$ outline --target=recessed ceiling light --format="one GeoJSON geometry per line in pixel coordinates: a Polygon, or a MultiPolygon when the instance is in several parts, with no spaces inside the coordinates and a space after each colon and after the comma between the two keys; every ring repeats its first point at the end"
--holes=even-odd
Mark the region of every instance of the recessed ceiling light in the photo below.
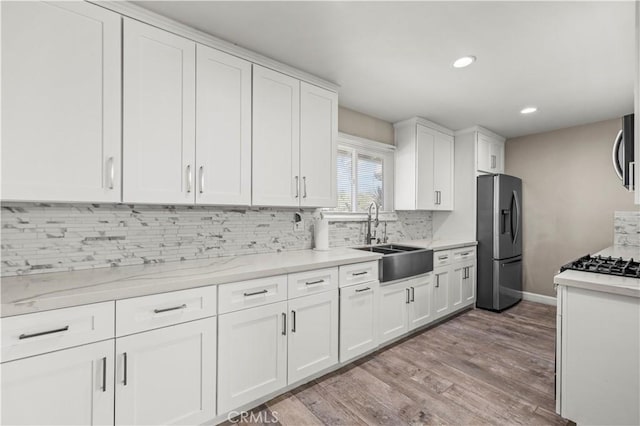
{"type": "Polygon", "coordinates": [[[532,107],[527,107],[523,108],[520,112],[522,114],[529,114],[533,113],[537,111],[537,107],[536,107],[530,106],[532,107]]]}
{"type": "Polygon", "coordinates": [[[453,63],[453,67],[456,68],[463,68],[468,66],[474,62],[475,62],[476,58],[477,57],[471,56],[465,56],[458,59],[453,63]]]}

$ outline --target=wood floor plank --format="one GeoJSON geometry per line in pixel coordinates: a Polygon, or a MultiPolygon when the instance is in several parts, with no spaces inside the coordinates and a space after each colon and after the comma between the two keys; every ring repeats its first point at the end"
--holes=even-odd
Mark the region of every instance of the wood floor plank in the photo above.
{"type": "Polygon", "coordinates": [[[470,310],[441,324],[411,336],[271,401],[258,409],[276,411],[278,420],[284,425],[433,425],[477,425],[481,424],[510,425],[567,425],[567,421],[555,414],[554,393],[555,307],[524,301],[501,314],[482,310],[470,310]]]}

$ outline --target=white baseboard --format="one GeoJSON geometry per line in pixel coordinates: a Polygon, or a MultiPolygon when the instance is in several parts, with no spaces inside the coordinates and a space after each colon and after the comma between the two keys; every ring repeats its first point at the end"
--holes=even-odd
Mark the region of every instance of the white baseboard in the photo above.
{"type": "Polygon", "coordinates": [[[522,299],[528,301],[545,304],[550,305],[556,305],[556,297],[542,295],[535,293],[526,292],[522,291],[522,299]]]}

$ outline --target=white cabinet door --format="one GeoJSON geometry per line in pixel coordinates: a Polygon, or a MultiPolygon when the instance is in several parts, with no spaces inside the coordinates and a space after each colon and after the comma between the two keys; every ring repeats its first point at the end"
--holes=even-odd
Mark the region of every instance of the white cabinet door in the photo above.
{"type": "Polygon", "coordinates": [[[195,43],[191,41],[137,21],[124,18],[123,62],[124,93],[123,130],[123,201],[130,203],[192,204],[194,200],[195,162],[195,43]]]}
{"type": "Polygon", "coordinates": [[[286,386],[287,382],[287,302],[283,301],[218,316],[218,413],[225,413],[286,386]]]}
{"type": "Polygon", "coordinates": [[[464,290],[463,289],[466,283],[466,275],[467,273],[466,264],[454,264],[451,269],[451,279],[449,283],[449,304],[452,311],[454,311],[462,307],[465,303],[463,294],[464,290]]]}
{"type": "Polygon", "coordinates": [[[432,297],[433,299],[433,280],[430,274],[429,275],[412,280],[410,284],[410,289],[411,293],[410,298],[411,302],[409,306],[409,329],[412,330],[427,324],[433,320],[432,297]]]}
{"type": "Polygon", "coordinates": [[[410,302],[409,295],[409,291],[404,282],[386,286],[381,286],[380,291],[379,333],[380,337],[380,344],[404,334],[408,331],[408,307],[410,302]]]}
{"type": "Polygon", "coordinates": [[[113,340],[95,343],[4,363],[0,367],[2,387],[2,425],[112,425],[114,417],[113,358],[113,340]]]}
{"type": "Polygon", "coordinates": [[[301,81],[300,86],[300,158],[301,192],[300,205],[315,207],[335,207],[337,202],[336,171],[336,143],[338,128],[337,122],[338,116],[338,94],[301,81]]]}
{"type": "Polygon", "coordinates": [[[121,19],[119,15],[85,2],[2,2],[2,165],[2,200],[85,202],[119,202],[121,197],[121,19]]]}
{"type": "Polygon", "coordinates": [[[462,296],[463,304],[466,305],[474,304],[476,300],[476,263],[475,262],[466,264],[467,271],[466,278],[463,283],[462,290],[462,296]]]}
{"type": "Polygon", "coordinates": [[[369,283],[340,288],[340,359],[342,363],[373,349],[378,346],[378,326],[379,308],[378,304],[379,288],[378,281],[369,283]]]}
{"type": "Polygon", "coordinates": [[[418,125],[417,127],[416,166],[417,170],[416,177],[416,209],[421,210],[435,210],[437,201],[437,195],[435,191],[434,172],[434,160],[435,134],[433,130],[426,127],[418,125]]]}
{"type": "Polygon", "coordinates": [[[504,144],[503,142],[483,133],[477,133],[477,170],[481,172],[490,173],[504,173],[504,144]]]}
{"type": "Polygon", "coordinates": [[[289,314],[288,363],[288,383],[291,384],[331,366],[338,362],[339,302],[338,291],[334,290],[318,294],[295,299],[288,302],[289,314]]]}
{"type": "Polygon", "coordinates": [[[216,361],[216,318],[212,317],[128,336],[116,339],[116,425],[157,425],[180,424],[200,424],[215,417],[216,361]]]}
{"type": "Polygon", "coordinates": [[[253,121],[252,184],[252,204],[264,206],[299,206],[300,202],[300,130],[300,84],[299,80],[253,64],[253,121]]]}
{"type": "Polygon", "coordinates": [[[196,171],[196,203],[201,204],[230,205],[251,205],[251,64],[247,61],[203,45],[197,45],[196,92],[196,148],[197,154],[196,171]]]}
{"type": "Polygon", "coordinates": [[[451,273],[449,268],[445,268],[443,269],[438,269],[434,270],[434,284],[433,297],[434,303],[433,307],[434,309],[434,319],[442,317],[450,312],[449,285],[450,285],[451,273]]]}
{"type": "Polygon", "coordinates": [[[434,131],[435,135],[434,150],[434,161],[433,165],[434,175],[434,190],[437,195],[435,210],[453,210],[453,166],[454,154],[453,137],[436,131],[434,131]]]}

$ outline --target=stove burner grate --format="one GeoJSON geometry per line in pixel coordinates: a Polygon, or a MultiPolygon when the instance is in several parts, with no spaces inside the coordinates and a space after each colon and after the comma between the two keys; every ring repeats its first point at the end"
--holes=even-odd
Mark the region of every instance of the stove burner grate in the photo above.
{"type": "Polygon", "coordinates": [[[634,261],[634,259],[625,260],[621,258],[615,258],[611,257],[586,255],[561,267],[561,272],[565,270],[574,270],[612,275],[635,278],[640,278],[640,262],[634,261]]]}

